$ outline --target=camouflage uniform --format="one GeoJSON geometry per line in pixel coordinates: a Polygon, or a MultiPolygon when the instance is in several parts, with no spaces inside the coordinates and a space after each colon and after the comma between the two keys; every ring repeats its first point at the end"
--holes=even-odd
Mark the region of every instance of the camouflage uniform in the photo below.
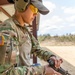
{"type": "MultiPolygon", "coordinates": [[[[34,75],[36,73],[38,75],[43,75],[44,69],[44,67],[43,66],[31,67],[30,64],[30,54],[34,54],[40,58],[46,61],[47,61],[52,54],[53,53],[42,50],[42,48],[40,47],[38,42],[29,31],[27,27],[24,26],[23,28],[13,17],[11,18],[7,19],[9,20],[4,21],[4,23],[0,25],[0,31],[1,35],[4,35],[5,39],[6,44],[7,42],[7,52],[9,53],[11,50],[16,52],[16,59],[17,57],[16,61],[17,65],[19,61],[19,63],[18,67],[14,68],[12,69],[15,71],[18,70],[18,71],[20,74],[19,75],[34,75]],[[12,46],[9,45],[11,44],[12,46]],[[10,43],[12,42],[12,44],[10,43]],[[16,70],[14,70],[15,69],[16,69],[16,70]]],[[[18,74],[6,74],[9,75],[16,75],[18,74]]],[[[8,61],[7,62],[8,64],[8,61]]]]}

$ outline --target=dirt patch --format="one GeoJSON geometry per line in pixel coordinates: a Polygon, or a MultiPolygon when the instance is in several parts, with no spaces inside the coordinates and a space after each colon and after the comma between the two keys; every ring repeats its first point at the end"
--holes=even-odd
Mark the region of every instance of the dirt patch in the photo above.
{"type": "Polygon", "coordinates": [[[73,42],[67,41],[69,42],[63,41],[64,42],[53,40],[47,40],[40,42],[40,45],[47,46],[73,46],[74,45],[75,47],[75,42],[73,42]]]}

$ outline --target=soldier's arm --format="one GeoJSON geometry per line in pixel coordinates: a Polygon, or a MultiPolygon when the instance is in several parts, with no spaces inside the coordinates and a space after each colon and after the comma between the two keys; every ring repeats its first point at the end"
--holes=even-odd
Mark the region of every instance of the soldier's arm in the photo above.
{"type": "Polygon", "coordinates": [[[32,41],[32,49],[31,53],[35,54],[37,56],[40,58],[45,60],[46,61],[52,56],[53,56],[55,55],[51,52],[47,52],[49,51],[44,50],[40,47],[38,42],[34,36],[32,35],[31,39],[32,41]]]}
{"type": "MultiPolygon", "coordinates": [[[[8,57],[10,58],[10,57],[12,53],[15,54],[14,52],[18,52],[16,51],[17,49],[17,35],[15,31],[11,26],[9,22],[7,22],[9,23],[5,22],[1,24],[0,27],[0,35],[4,36],[5,40],[4,38],[4,42],[7,44],[6,55],[6,61],[8,58],[8,61],[5,62],[8,62],[9,61],[8,57]]],[[[12,59],[14,59],[14,54],[13,57],[12,59]]]]}
{"type": "Polygon", "coordinates": [[[40,66],[32,66],[28,67],[26,66],[22,66],[16,67],[16,69],[19,74],[20,75],[56,75],[54,74],[58,75],[62,75],[61,74],[57,72],[47,65],[43,66],[42,66],[38,65],[40,66]]]}

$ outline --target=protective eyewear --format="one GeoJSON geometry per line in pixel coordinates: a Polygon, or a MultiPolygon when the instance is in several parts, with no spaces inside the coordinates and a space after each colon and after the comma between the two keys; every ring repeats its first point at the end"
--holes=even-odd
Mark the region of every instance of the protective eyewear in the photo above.
{"type": "Polygon", "coordinates": [[[38,9],[36,7],[32,5],[30,5],[30,8],[33,13],[36,14],[38,13],[38,9]]]}

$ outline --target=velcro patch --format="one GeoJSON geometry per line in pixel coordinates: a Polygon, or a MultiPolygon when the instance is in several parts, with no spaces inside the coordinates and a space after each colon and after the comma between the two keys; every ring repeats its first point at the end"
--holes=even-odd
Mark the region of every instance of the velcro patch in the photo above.
{"type": "Polygon", "coordinates": [[[4,36],[0,36],[0,46],[4,45],[4,36]]]}

